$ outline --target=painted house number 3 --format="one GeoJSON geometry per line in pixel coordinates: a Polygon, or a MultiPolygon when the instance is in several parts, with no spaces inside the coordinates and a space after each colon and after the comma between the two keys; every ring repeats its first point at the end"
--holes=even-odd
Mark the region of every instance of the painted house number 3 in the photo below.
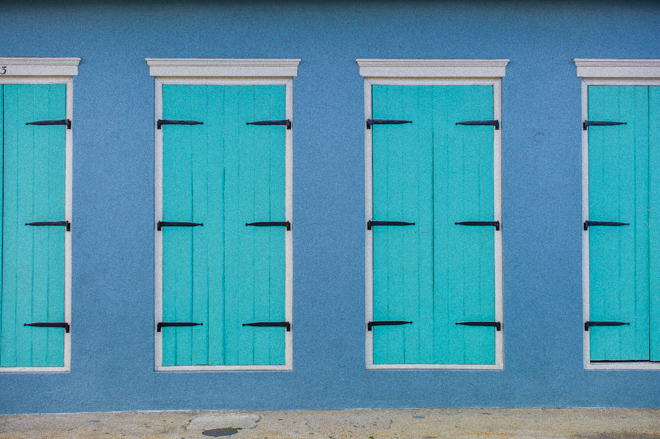
{"type": "Polygon", "coordinates": [[[0,66],[0,75],[2,75],[6,74],[6,70],[7,66],[0,66]]]}

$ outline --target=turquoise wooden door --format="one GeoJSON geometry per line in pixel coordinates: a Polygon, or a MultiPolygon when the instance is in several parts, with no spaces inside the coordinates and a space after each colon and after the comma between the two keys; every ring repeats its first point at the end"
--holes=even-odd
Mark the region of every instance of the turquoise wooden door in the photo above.
{"type": "Polygon", "coordinates": [[[62,84],[50,85],[1,85],[1,132],[3,141],[2,186],[2,291],[0,306],[0,367],[63,367],[65,329],[59,328],[23,326],[37,322],[64,322],[65,308],[65,228],[26,226],[30,222],[61,221],[65,219],[65,126],[25,125],[29,122],[45,120],[64,120],[66,112],[66,86],[62,84]]]}
{"type": "Polygon", "coordinates": [[[163,85],[163,119],[201,121],[204,125],[163,125],[163,221],[194,222],[204,224],[196,227],[162,227],[163,255],[163,322],[200,322],[200,326],[162,328],[163,366],[199,365],[282,365],[285,361],[285,328],[242,326],[254,322],[281,322],[285,320],[285,233],[286,227],[252,227],[245,224],[254,222],[285,221],[285,127],[246,125],[253,120],[285,120],[285,86],[271,85],[265,86],[163,85]]]}
{"type": "Polygon", "coordinates": [[[660,176],[660,157],[657,150],[660,132],[658,123],[659,109],[658,88],[643,86],[588,86],[589,121],[626,122],[617,126],[589,126],[589,221],[628,223],[621,226],[589,226],[589,261],[590,267],[589,322],[621,322],[617,325],[590,326],[590,356],[592,361],[635,361],[660,359],[657,343],[659,334],[658,314],[657,249],[659,243],[657,213],[660,200],[657,181],[660,176]]]}
{"type": "Polygon", "coordinates": [[[373,364],[495,364],[495,336],[493,327],[465,326],[456,324],[467,321],[491,322],[495,321],[494,278],[494,227],[464,227],[455,222],[494,220],[493,165],[493,126],[455,125],[462,120],[493,120],[493,86],[372,86],[373,119],[411,120],[411,124],[373,125],[373,221],[408,221],[415,225],[373,227],[373,321],[412,321],[412,324],[373,326],[373,364]]]}

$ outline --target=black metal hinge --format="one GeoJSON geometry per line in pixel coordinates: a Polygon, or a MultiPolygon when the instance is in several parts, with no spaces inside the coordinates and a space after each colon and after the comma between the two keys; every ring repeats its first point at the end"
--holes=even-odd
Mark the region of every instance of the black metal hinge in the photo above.
{"type": "Polygon", "coordinates": [[[286,328],[286,331],[289,332],[291,331],[291,325],[289,322],[283,321],[285,322],[261,322],[243,323],[242,326],[263,327],[282,327],[286,328]]]}
{"type": "Polygon", "coordinates": [[[248,125],[285,125],[287,130],[291,130],[292,128],[292,123],[290,120],[286,119],[284,120],[268,120],[249,122],[245,123],[248,125]]]}
{"type": "Polygon", "coordinates": [[[203,223],[187,222],[162,221],[157,222],[157,230],[160,231],[162,230],[162,227],[190,227],[203,226],[203,223]]]}
{"type": "Polygon", "coordinates": [[[188,120],[160,120],[160,118],[157,122],[157,129],[162,129],[163,124],[164,125],[201,125],[204,123],[200,121],[188,120]]]}
{"type": "Polygon", "coordinates": [[[587,130],[589,126],[609,126],[622,125],[626,125],[627,123],[628,122],[623,122],[601,121],[591,121],[585,120],[583,123],[583,130],[587,130]]]}
{"type": "Polygon", "coordinates": [[[395,221],[371,221],[371,220],[367,222],[367,230],[372,230],[372,227],[377,226],[404,226],[415,225],[415,223],[413,222],[395,221]]]}
{"type": "Polygon", "coordinates": [[[66,231],[70,231],[71,229],[71,223],[68,221],[46,221],[42,222],[35,222],[25,223],[25,225],[30,226],[62,226],[66,227],[66,231]]]}
{"type": "Polygon", "coordinates": [[[403,124],[412,123],[412,121],[410,120],[400,120],[378,119],[369,119],[366,121],[366,125],[367,129],[371,129],[372,125],[378,125],[382,124],[386,125],[393,124],[403,124]]]}
{"type": "Polygon", "coordinates": [[[157,327],[157,332],[161,332],[162,328],[165,327],[185,327],[200,326],[204,324],[202,323],[190,322],[158,322],[157,327]]]}
{"type": "Polygon", "coordinates": [[[264,227],[277,226],[285,226],[287,230],[291,230],[291,224],[288,220],[283,222],[260,222],[246,223],[246,226],[264,227]]]}
{"type": "Polygon", "coordinates": [[[470,226],[494,226],[496,230],[500,230],[500,222],[498,221],[464,221],[462,222],[455,222],[455,225],[470,226]]]}
{"type": "Polygon", "coordinates": [[[494,126],[496,131],[500,129],[500,124],[499,120],[471,120],[469,121],[465,121],[457,122],[456,125],[465,125],[472,126],[485,125],[494,126]]]}
{"type": "Polygon", "coordinates": [[[26,125],[42,125],[40,126],[47,125],[66,125],[67,129],[71,129],[72,125],[71,120],[67,119],[62,119],[64,120],[47,120],[31,122],[27,122],[26,125]]]}
{"type": "Polygon", "coordinates": [[[472,326],[487,327],[494,327],[497,331],[501,331],[502,326],[500,322],[480,321],[468,321],[466,322],[456,322],[456,325],[472,326]]]}
{"type": "Polygon", "coordinates": [[[609,321],[587,321],[584,325],[584,330],[589,332],[589,328],[593,326],[622,326],[631,324],[629,322],[609,321]]]}
{"type": "Polygon", "coordinates": [[[625,226],[630,224],[628,223],[621,222],[603,221],[590,221],[588,220],[584,222],[583,226],[583,230],[587,231],[590,226],[625,226]]]}
{"type": "Polygon", "coordinates": [[[66,332],[66,333],[70,333],[70,325],[69,323],[61,322],[36,322],[32,323],[25,323],[24,326],[36,327],[53,328],[64,328],[66,332]]]}
{"type": "Polygon", "coordinates": [[[367,331],[372,331],[373,326],[391,326],[398,325],[411,324],[414,322],[410,321],[391,320],[387,321],[372,321],[368,322],[367,327],[367,331]]]}

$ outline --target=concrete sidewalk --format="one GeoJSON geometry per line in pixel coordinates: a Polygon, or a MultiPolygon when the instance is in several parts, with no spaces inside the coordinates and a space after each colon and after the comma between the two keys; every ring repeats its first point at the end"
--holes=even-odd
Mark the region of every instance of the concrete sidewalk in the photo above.
{"type": "Polygon", "coordinates": [[[180,439],[231,436],[236,439],[258,438],[263,439],[290,438],[357,438],[366,439],[405,438],[427,439],[438,438],[508,438],[643,439],[660,438],[660,410],[655,409],[397,409],[370,410],[231,411],[116,412],[62,414],[0,415],[0,438],[168,438],[180,439]]]}

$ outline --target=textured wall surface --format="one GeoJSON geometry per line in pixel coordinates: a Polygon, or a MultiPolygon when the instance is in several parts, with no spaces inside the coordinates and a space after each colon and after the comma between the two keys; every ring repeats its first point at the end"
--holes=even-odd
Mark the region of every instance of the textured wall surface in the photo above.
{"type": "Polygon", "coordinates": [[[581,210],[581,97],[573,58],[660,58],[660,4],[653,2],[342,2],[56,2],[0,3],[0,56],[74,56],[83,58],[74,81],[74,124],[72,332],[72,372],[63,374],[0,374],[0,413],[150,409],[259,409],[482,406],[660,406],[660,371],[584,371],[582,363],[581,210]],[[232,372],[154,373],[153,311],[154,85],[144,57],[257,58],[302,58],[294,83],[294,368],[292,372],[232,372]],[[364,171],[363,78],[359,76],[355,58],[510,58],[502,84],[504,320],[504,371],[366,371],[364,364],[364,171]]]}

